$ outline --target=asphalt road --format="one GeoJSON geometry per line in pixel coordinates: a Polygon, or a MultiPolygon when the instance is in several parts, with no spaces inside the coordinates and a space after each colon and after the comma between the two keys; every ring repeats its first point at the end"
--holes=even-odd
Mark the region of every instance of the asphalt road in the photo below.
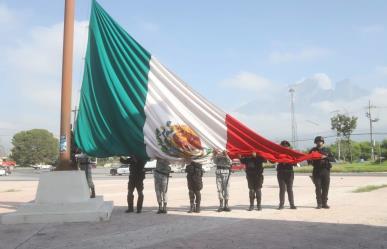
{"type": "MultiPolygon", "coordinates": [[[[37,170],[30,168],[16,168],[11,175],[5,176],[0,176],[0,181],[39,181],[39,175],[44,172],[50,172],[46,169],[37,170]]],[[[108,180],[128,179],[128,175],[117,176],[112,176],[109,174],[110,168],[97,168],[93,170],[93,179],[108,180]]],[[[331,173],[332,176],[382,176],[387,177],[387,173],[331,173]]],[[[265,170],[264,175],[275,175],[276,173],[275,169],[270,168],[265,170]]],[[[172,173],[172,177],[176,178],[180,178],[185,177],[186,173],[172,173]]],[[[205,173],[205,177],[215,176],[215,170],[210,171],[205,173]]],[[[244,172],[236,172],[232,175],[244,175],[244,172]]],[[[149,173],[145,176],[148,178],[151,178],[153,174],[149,173]]],[[[298,175],[309,175],[311,174],[305,173],[295,173],[298,175]]]]}

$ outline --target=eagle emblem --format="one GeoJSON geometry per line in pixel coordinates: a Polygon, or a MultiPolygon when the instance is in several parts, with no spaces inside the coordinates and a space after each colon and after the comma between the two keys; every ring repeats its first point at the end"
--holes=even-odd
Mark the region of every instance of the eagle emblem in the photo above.
{"type": "Polygon", "coordinates": [[[160,128],[156,128],[155,132],[158,144],[163,152],[173,157],[180,158],[190,158],[192,159],[201,158],[211,153],[211,149],[204,148],[198,135],[192,128],[185,124],[174,124],[173,125],[171,121],[167,121],[165,126],[161,126],[160,128]]]}

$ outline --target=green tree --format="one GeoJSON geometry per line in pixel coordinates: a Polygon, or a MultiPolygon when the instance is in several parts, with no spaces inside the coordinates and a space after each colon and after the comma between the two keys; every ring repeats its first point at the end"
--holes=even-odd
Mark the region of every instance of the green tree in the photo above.
{"type": "Polygon", "coordinates": [[[350,137],[357,125],[357,120],[358,118],[353,116],[351,117],[347,116],[343,114],[337,114],[331,118],[331,129],[336,131],[337,136],[341,139],[339,139],[340,142],[342,137],[344,137],[345,141],[346,141],[348,150],[350,155],[349,157],[351,163],[353,159],[352,153],[351,142],[350,137]]]}
{"type": "Polygon", "coordinates": [[[34,130],[23,131],[18,133],[13,136],[12,141],[13,147],[11,151],[11,158],[17,162],[17,164],[25,166],[37,164],[42,163],[46,164],[53,163],[58,157],[58,140],[49,131],[42,129],[32,129],[34,130]]]}

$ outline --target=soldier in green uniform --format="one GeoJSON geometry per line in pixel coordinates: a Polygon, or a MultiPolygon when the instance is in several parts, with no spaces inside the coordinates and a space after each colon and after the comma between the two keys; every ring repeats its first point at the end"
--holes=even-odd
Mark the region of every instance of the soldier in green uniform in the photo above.
{"type": "Polygon", "coordinates": [[[157,158],[156,167],[154,171],[154,176],[155,190],[158,203],[159,207],[157,213],[159,214],[163,213],[167,213],[167,197],[168,185],[169,177],[171,170],[170,163],[169,161],[165,159],[157,158]]]}

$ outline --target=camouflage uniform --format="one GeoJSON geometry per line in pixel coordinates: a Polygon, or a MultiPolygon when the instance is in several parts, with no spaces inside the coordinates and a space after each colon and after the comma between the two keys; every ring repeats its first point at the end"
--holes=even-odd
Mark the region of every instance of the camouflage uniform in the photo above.
{"type": "Polygon", "coordinates": [[[228,206],[229,193],[229,189],[230,181],[229,182],[231,171],[231,159],[226,155],[222,154],[218,154],[214,156],[213,161],[216,166],[216,172],[215,170],[216,178],[216,183],[218,192],[218,196],[220,203],[218,210],[218,212],[225,211],[230,211],[230,208],[228,206]]]}
{"type": "Polygon", "coordinates": [[[202,179],[203,173],[202,164],[192,161],[191,163],[187,165],[185,170],[187,174],[187,183],[189,191],[190,204],[190,208],[189,212],[195,212],[199,213],[200,211],[201,194],[200,192],[203,187],[203,184],[202,179]]]}
{"type": "Polygon", "coordinates": [[[88,186],[90,189],[91,193],[90,197],[93,198],[95,198],[95,187],[92,178],[92,165],[90,159],[86,154],[82,153],[75,155],[76,160],[77,158],[77,163],[79,164],[79,168],[84,171],[85,171],[86,178],[87,180],[88,186]]]}
{"type": "Polygon", "coordinates": [[[137,158],[134,156],[130,158],[125,158],[121,157],[119,162],[129,165],[129,171],[128,192],[127,196],[128,210],[125,212],[129,213],[134,211],[134,190],[136,189],[138,194],[137,205],[137,214],[142,212],[143,201],[144,197],[143,192],[144,187],[143,182],[145,178],[145,172],[144,168],[146,163],[146,161],[137,158]]]}
{"type": "Polygon", "coordinates": [[[157,213],[167,213],[167,195],[168,185],[169,175],[171,171],[170,162],[167,160],[158,158],[157,161],[156,165],[156,169],[154,171],[154,176],[155,190],[159,208],[157,213]]]}

